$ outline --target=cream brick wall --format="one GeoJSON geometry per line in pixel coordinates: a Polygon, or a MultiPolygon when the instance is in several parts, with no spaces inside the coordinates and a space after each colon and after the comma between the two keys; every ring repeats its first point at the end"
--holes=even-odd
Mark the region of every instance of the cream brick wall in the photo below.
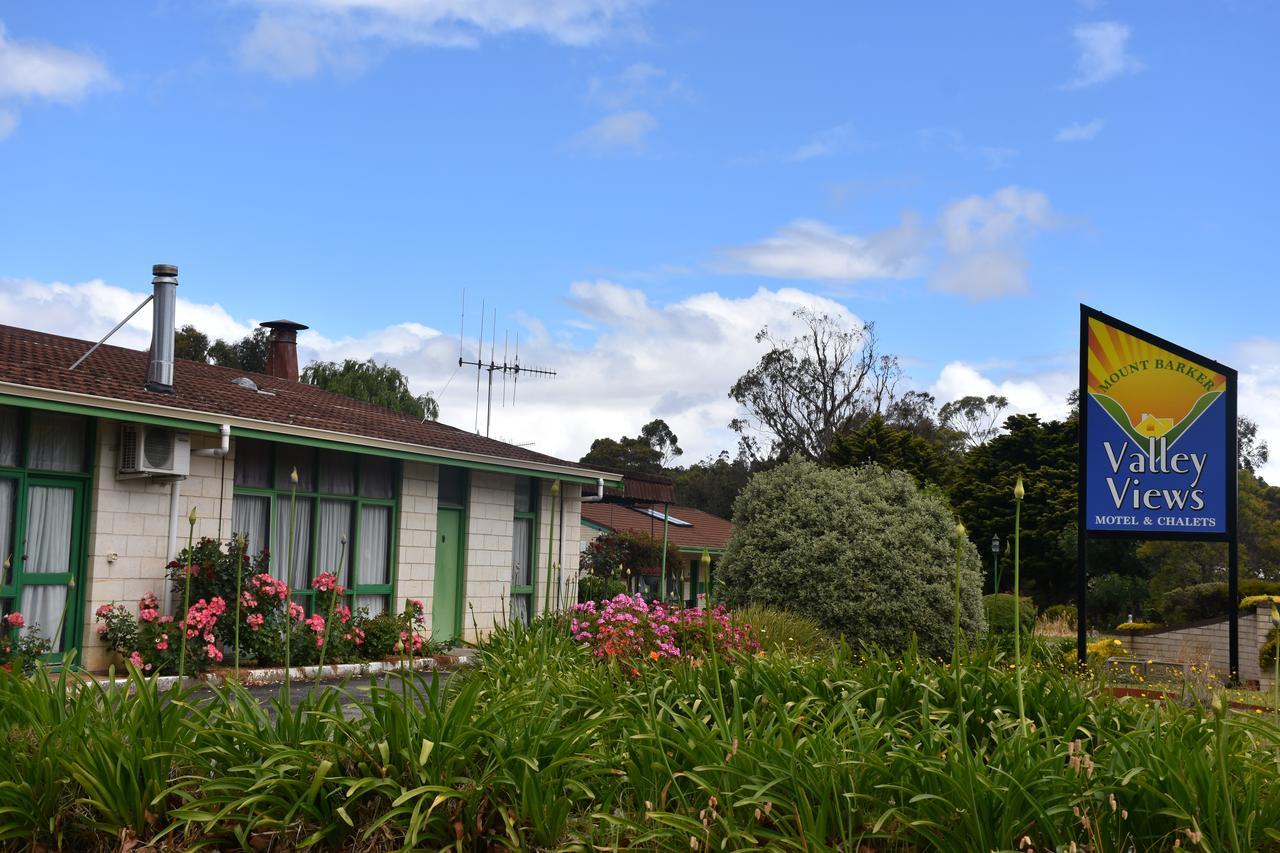
{"type": "Polygon", "coordinates": [[[438,483],[438,466],[414,462],[404,462],[402,474],[397,565],[396,610],[401,612],[408,598],[415,598],[427,603],[427,614],[429,619],[434,577],[438,483]]]}
{"type": "MultiPolygon", "coordinates": [[[[121,603],[136,612],[137,599],[150,590],[163,599],[171,485],[148,479],[118,480],[116,474],[120,422],[103,419],[98,421],[93,490],[90,505],[85,605],[83,613],[83,664],[90,669],[102,669],[110,662],[108,652],[98,639],[93,612],[103,604],[121,603]]],[[[178,548],[185,547],[188,525],[186,518],[193,507],[199,516],[194,531],[195,538],[229,536],[234,466],[234,440],[224,468],[221,458],[196,456],[194,450],[218,447],[219,437],[192,433],[191,476],[180,485],[178,548]]]]}
{"type": "MultiPolygon", "coordinates": [[[[473,641],[506,619],[510,604],[515,476],[474,470],[470,476],[469,499],[466,516],[465,579],[462,625],[465,638],[473,641]]],[[[430,628],[435,568],[436,518],[439,474],[437,466],[406,462],[403,477],[397,577],[396,607],[401,610],[408,598],[420,598],[426,605],[428,628],[430,628]]],[[[564,569],[552,578],[551,605],[565,604],[564,591],[569,589],[578,565],[580,513],[580,491],[577,485],[563,484],[565,542],[560,541],[561,515],[559,504],[556,509],[556,539],[552,562],[558,563],[563,555],[564,569]],[[562,593],[557,599],[555,581],[561,582],[562,593]]],[[[547,587],[547,551],[551,509],[550,480],[541,484],[537,563],[537,611],[544,612],[547,587]]]]}
{"type": "MultiPolygon", "coordinates": [[[[1225,619],[1211,624],[1141,636],[1116,635],[1133,657],[1141,659],[1206,664],[1221,678],[1227,678],[1229,666],[1229,620],[1225,619]]],[[[1239,652],[1240,678],[1245,681],[1258,680],[1266,687],[1270,686],[1273,674],[1261,672],[1258,660],[1259,652],[1271,627],[1269,606],[1265,605],[1253,609],[1241,610],[1239,616],[1239,652]]]]}

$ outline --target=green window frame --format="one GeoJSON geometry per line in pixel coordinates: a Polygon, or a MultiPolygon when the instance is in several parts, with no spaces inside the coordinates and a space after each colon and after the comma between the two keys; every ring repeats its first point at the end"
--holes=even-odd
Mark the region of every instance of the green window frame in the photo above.
{"type": "Polygon", "coordinates": [[[0,459],[0,482],[11,485],[10,518],[0,520],[0,524],[8,523],[9,540],[0,556],[0,615],[22,610],[23,591],[28,587],[69,586],[60,624],[38,625],[43,638],[53,641],[61,628],[61,637],[49,659],[59,659],[63,651],[79,649],[82,639],[82,622],[87,554],[88,517],[93,480],[97,425],[93,418],[34,409],[0,406],[0,416],[17,428],[17,458],[13,460],[0,459]],[[29,495],[32,488],[69,489],[72,493],[72,511],[69,519],[67,572],[27,572],[25,555],[31,545],[27,541],[30,506],[29,495]],[[33,424],[43,417],[74,420],[83,427],[79,471],[56,470],[32,465],[33,424]]]}
{"type": "Polygon", "coordinates": [[[266,487],[241,485],[238,467],[233,497],[267,498],[266,545],[272,556],[274,575],[276,554],[288,549],[287,542],[276,543],[282,522],[287,530],[283,515],[288,513],[293,489],[281,486],[281,477],[287,484],[288,472],[280,467],[286,464],[299,470],[299,486],[296,492],[295,513],[305,510],[307,535],[305,583],[295,575],[287,579],[293,589],[293,600],[313,613],[315,592],[310,585],[318,575],[334,568],[320,565],[321,514],[326,505],[343,504],[350,506],[350,533],[343,557],[339,579],[353,608],[358,607],[361,597],[381,597],[386,611],[393,608],[397,576],[401,467],[398,461],[348,450],[353,472],[352,493],[344,494],[322,487],[321,467],[344,458],[332,456],[333,450],[237,437],[237,466],[242,458],[241,449],[266,446],[267,471],[273,485],[266,487]],[[360,583],[358,559],[365,531],[365,509],[385,506],[388,510],[387,571],[385,583],[360,583]],[[365,496],[370,469],[376,465],[389,466],[392,492],[389,498],[365,496]]]}
{"type": "Polygon", "coordinates": [[[525,617],[531,621],[536,615],[538,572],[538,545],[540,498],[540,481],[532,477],[516,477],[514,481],[514,503],[512,545],[513,549],[513,575],[510,590],[510,616],[513,620],[519,617],[516,600],[519,596],[525,603],[525,617]],[[523,555],[529,568],[529,582],[525,584],[516,584],[514,575],[517,556],[515,550],[519,544],[515,531],[516,523],[523,520],[529,522],[530,532],[528,539],[527,553],[523,555]],[[528,490],[527,510],[520,510],[522,486],[528,490]]]}

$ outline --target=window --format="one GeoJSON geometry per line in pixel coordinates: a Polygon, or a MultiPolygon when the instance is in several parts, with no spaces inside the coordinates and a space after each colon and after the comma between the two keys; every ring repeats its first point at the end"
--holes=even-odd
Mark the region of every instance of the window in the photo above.
{"type": "Polygon", "coordinates": [[[54,653],[77,645],[80,625],[79,597],[70,581],[81,578],[86,549],[83,541],[92,444],[91,422],[84,417],[52,412],[0,407],[0,614],[22,611],[29,628],[37,626],[44,637],[52,641],[54,653]]]}
{"type": "Polygon", "coordinates": [[[515,495],[512,546],[511,617],[514,621],[528,622],[534,613],[537,510],[538,482],[532,478],[518,476],[515,480],[515,495]]]}
{"type": "Polygon", "coordinates": [[[636,511],[661,521],[665,519],[670,525],[680,527],[693,527],[692,523],[683,520],[653,508],[651,507],[633,507],[636,511]]]}
{"type": "Polygon", "coordinates": [[[464,469],[450,466],[440,465],[439,470],[439,477],[438,502],[443,505],[465,508],[466,498],[466,474],[464,469]]]}
{"type": "Polygon", "coordinates": [[[355,607],[366,607],[372,615],[388,609],[394,585],[393,547],[398,471],[396,460],[360,454],[241,438],[236,441],[232,532],[245,535],[249,554],[270,550],[272,576],[288,580],[299,603],[309,606],[313,593],[310,584],[319,574],[332,571],[347,588],[355,607]],[[291,472],[298,470],[297,496],[292,495],[291,472]]]}

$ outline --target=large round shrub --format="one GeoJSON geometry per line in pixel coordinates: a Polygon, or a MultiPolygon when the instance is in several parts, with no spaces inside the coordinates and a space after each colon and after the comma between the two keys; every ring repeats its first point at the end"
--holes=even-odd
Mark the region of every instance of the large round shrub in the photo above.
{"type": "MultiPolygon", "coordinates": [[[[735,530],[717,572],[718,596],[729,606],[765,605],[805,615],[853,642],[864,641],[895,652],[906,648],[914,635],[923,654],[949,657],[953,640],[956,521],[942,497],[919,490],[909,475],[875,467],[824,469],[810,462],[794,461],[754,476],[734,503],[735,530]]],[[[962,547],[961,630],[972,637],[983,626],[979,556],[968,540],[962,547]]]]}

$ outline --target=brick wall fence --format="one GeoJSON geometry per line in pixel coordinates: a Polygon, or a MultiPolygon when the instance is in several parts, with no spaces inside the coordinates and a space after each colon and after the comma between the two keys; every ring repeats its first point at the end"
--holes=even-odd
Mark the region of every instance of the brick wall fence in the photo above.
{"type": "MultiPolygon", "coordinates": [[[[1110,635],[1120,640],[1133,657],[1140,659],[1205,664],[1224,681],[1228,673],[1228,642],[1229,620],[1224,618],[1216,621],[1175,629],[1157,631],[1138,635],[1124,634],[1110,635]]],[[[1240,676],[1243,681],[1257,680],[1265,689],[1270,689],[1273,671],[1261,672],[1257,656],[1272,625],[1270,617],[1270,604],[1247,610],[1241,610],[1239,616],[1239,636],[1240,676]]]]}

